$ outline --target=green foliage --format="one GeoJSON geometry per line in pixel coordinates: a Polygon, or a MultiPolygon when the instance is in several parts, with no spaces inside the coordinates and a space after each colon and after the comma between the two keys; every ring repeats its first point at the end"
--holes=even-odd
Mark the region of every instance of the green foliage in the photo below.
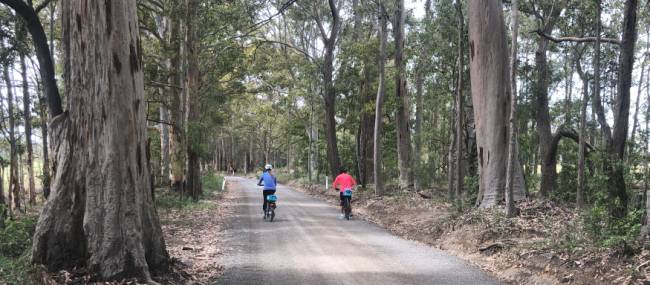
{"type": "Polygon", "coordinates": [[[223,181],[223,177],[211,173],[202,176],[203,192],[197,201],[194,200],[185,194],[182,199],[179,194],[171,192],[167,189],[157,192],[155,201],[157,209],[164,211],[171,210],[178,210],[191,211],[197,209],[211,208],[214,204],[204,200],[216,197],[221,190],[221,186],[223,181]]]}
{"type": "Polygon", "coordinates": [[[222,189],[222,185],[224,178],[215,174],[211,172],[207,174],[202,176],[203,196],[206,197],[212,197],[218,193],[222,189]]]}
{"type": "MultiPolygon", "coordinates": [[[[478,196],[479,184],[479,179],[478,175],[473,175],[469,176],[465,176],[464,181],[465,188],[467,189],[467,193],[466,198],[467,202],[472,203],[476,200],[478,196]]],[[[471,205],[473,204],[468,204],[471,205]]]]}
{"type": "Polygon", "coordinates": [[[577,167],[578,161],[578,146],[574,141],[567,139],[563,139],[560,143],[558,153],[560,153],[559,162],[561,168],[558,177],[558,185],[557,189],[554,193],[550,193],[554,201],[561,202],[572,202],[576,200],[577,182],[578,171],[577,167]]]}
{"type": "Polygon", "coordinates": [[[33,216],[20,217],[18,220],[8,220],[4,229],[1,230],[0,239],[0,255],[12,258],[17,258],[27,249],[31,246],[31,237],[35,229],[37,218],[33,216]]]}
{"type": "Polygon", "coordinates": [[[33,284],[34,280],[31,276],[36,271],[36,267],[29,262],[29,255],[31,247],[31,238],[34,232],[37,219],[35,216],[25,216],[15,220],[8,220],[4,229],[0,229],[0,284],[33,284]]]}
{"type": "Polygon", "coordinates": [[[611,216],[606,205],[602,199],[598,199],[599,202],[595,203],[593,206],[583,213],[581,217],[584,224],[584,229],[590,239],[594,241],[597,246],[608,248],[617,248],[625,253],[631,253],[631,251],[636,245],[640,231],[641,225],[639,222],[643,215],[643,211],[634,210],[630,211],[623,219],[616,219],[611,216]]]}
{"type": "Polygon", "coordinates": [[[34,265],[30,263],[29,258],[29,254],[25,252],[26,253],[17,258],[10,258],[0,255],[0,284],[39,284],[34,280],[36,280],[33,275],[37,272],[38,268],[34,265]]]}

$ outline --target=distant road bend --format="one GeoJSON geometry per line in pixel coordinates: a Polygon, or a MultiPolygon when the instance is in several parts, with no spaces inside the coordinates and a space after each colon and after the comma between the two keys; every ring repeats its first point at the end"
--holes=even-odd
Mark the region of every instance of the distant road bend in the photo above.
{"type": "Polygon", "coordinates": [[[235,211],[229,223],[224,242],[227,249],[220,263],[224,265],[226,271],[216,284],[369,284],[376,285],[387,284],[396,285],[419,284],[500,284],[497,280],[476,268],[439,250],[394,236],[387,231],[373,224],[359,220],[346,221],[338,218],[340,211],[335,207],[281,185],[277,192],[279,198],[276,219],[272,224],[262,220],[261,191],[254,180],[236,177],[228,177],[229,185],[235,196],[234,203],[235,211]]]}

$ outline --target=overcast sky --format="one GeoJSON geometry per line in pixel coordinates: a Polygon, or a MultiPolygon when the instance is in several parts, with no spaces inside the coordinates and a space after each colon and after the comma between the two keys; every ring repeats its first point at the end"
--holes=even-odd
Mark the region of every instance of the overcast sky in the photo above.
{"type": "Polygon", "coordinates": [[[424,14],[424,0],[405,0],[405,7],[407,10],[411,10],[413,14],[416,18],[420,18],[425,15],[424,14]]]}

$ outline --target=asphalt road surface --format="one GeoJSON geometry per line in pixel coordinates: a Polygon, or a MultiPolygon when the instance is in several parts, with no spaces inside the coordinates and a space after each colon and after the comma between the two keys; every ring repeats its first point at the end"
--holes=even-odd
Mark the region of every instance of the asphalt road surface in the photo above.
{"type": "Polygon", "coordinates": [[[254,180],[228,176],[230,190],[234,192],[234,213],[227,227],[224,241],[226,250],[219,263],[225,266],[225,272],[216,284],[370,284],[375,285],[388,284],[395,285],[418,284],[500,284],[496,279],[459,259],[436,249],[414,242],[402,239],[375,225],[358,219],[346,220],[339,218],[340,209],[317,199],[283,186],[279,187],[276,193],[279,199],[274,222],[264,221],[261,208],[262,198],[261,189],[254,180]]]}

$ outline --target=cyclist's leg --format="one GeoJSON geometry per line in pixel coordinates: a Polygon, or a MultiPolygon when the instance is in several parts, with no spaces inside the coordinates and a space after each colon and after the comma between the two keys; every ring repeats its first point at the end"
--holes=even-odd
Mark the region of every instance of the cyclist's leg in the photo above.
{"type": "MultiPolygon", "coordinates": [[[[268,192],[267,196],[270,195],[274,195],[276,191],[277,190],[267,190],[268,192]]],[[[268,206],[268,201],[267,204],[268,206]]]]}
{"type": "Polygon", "coordinates": [[[267,204],[268,204],[267,200],[267,196],[270,195],[269,192],[269,190],[263,190],[263,211],[266,212],[267,204]]]}

